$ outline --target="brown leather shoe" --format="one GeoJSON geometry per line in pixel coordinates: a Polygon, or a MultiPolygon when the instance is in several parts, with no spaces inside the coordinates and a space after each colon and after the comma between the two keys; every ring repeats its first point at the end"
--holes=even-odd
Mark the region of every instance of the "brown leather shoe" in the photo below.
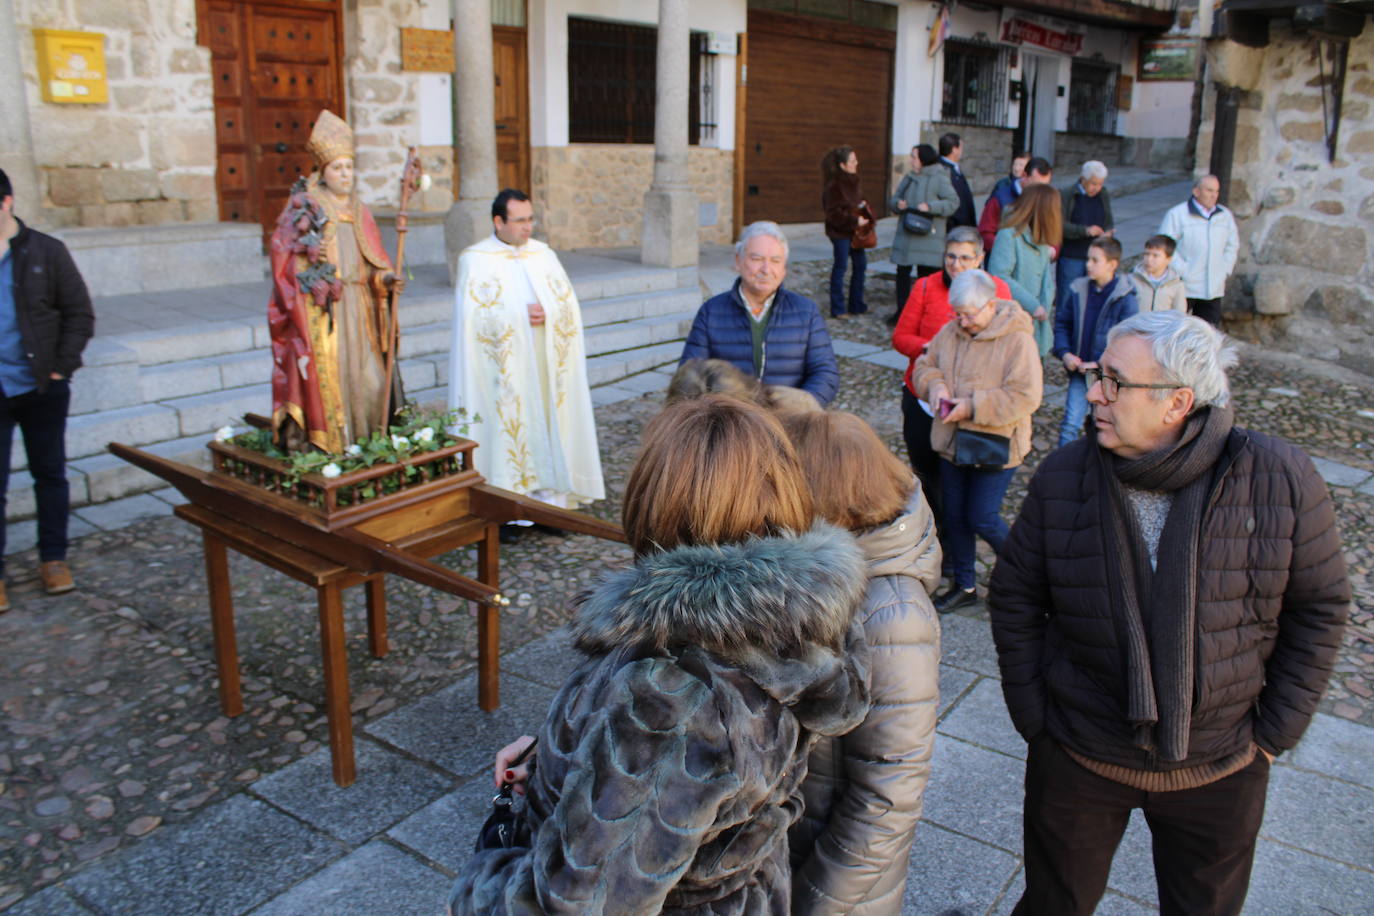
{"type": "Polygon", "coordinates": [[[11,606],[7,594],[6,586],[3,581],[0,581],[0,614],[10,610],[11,606]]]}
{"type": "Polygon", "coordinates": [[[41,563],[40,570],[40,575],[47,593],[54,595],[69,592],[75,588],[73,578],[67,564],[63,561],[50,561],[41,563]]]}

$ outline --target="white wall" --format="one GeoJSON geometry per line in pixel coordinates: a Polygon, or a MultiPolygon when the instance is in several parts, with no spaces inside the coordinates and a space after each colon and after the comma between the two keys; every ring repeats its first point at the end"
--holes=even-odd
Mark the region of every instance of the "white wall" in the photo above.
{"type": "Polygon", "coordinates": [[[892,131],[892,153],[903,154],[920,142],[921,122],[933,120],[939,109],[942,66],[942,53],[931,59],[927,52],[930,28],[938,8],[938,4],[923,2],[901,3],[898,8],[898,26],[895,56],[892,131]]]}
{"type": "MultiPolygon", "coordinates": [[[[569,140],[567,81],[567,20],[569,15],[651,26],[656,24],[658,10],[656,0],[533,0],[530,4],[528,37],[531,108],[531,146],[568,146],[569,140]]],[[[691,30],[736,33],[745,31],[747,22],[746,0],[689,0],[688,25],[691,30]]],[[[734,147],[734,124],[736,56],[721,54],[710,59],[715,68],[717,140],[710,144],[726,150],[734,147]]]]}

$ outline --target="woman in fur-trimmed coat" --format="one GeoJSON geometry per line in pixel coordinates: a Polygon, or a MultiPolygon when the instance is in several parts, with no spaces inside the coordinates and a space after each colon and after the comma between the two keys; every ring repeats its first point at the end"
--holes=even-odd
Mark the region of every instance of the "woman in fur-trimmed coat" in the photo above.
{"type": "Polygon", "coordinates": [[[525,785],[531,846],[480,851],[465,865],[449,899],[452,913],[601,913],[788,914],[791,886],[786,833],[800,812],[807,755],[817,736],[843,734],[863,719],[868,707],[863,635],[851,620],[866,583],[863,557],[850,534],[813,520],[811,499],[797,459],[777,420],[757,406],[720,395],[672,404],[646,428],[644,446],[628,481],[622,518],[635,564],[606,578],[581,602],[575,626],[575,645],[588,656],[556,695],[539,736],[534,766],[525,785]]]}

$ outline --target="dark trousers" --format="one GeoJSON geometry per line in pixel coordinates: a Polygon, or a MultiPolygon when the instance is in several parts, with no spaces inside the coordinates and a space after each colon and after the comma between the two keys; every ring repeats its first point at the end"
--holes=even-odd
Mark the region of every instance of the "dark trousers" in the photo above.
{"type": "MultiPolygon", "coordinates": [[[[51,380],[45,392],[32,391],[12,398],[0,398],[0,516],[5,506],[14,429],[17,424],[22,433],[29,471],[33,479],[38,519],[38,545],[40,562],[64,560],[66,556],[69,494],[65,463],[65,426],[70,400],[69,380],[51,380]]],[[[5,526],[0,524],[0,575],[4,567],[5,526]]]]}
{"type": "Polygon", "coordinates": [[[863,300],[864,292],[864,276],[866,271],[867,255],[865,250],[851,248],[850,238],[831,239],[834,256],[834,260],[830,280],[830,311],[832,316],[838,316],[847,312],[844,297],[844,280],[851,258],[853,263],[853,269],[849,287],[848,312],[856,315],[866,312],[866,306],[863,300]]]}
{"type": "Polygon", "coordinates": [[[942,457],[940,463],[940,483],[943,495],[944,541],[950,576],[954,584],[963,589],[974,588],[976,580],[976,537],[982,537],[999,555],[1010,532],[999,511],[1015,468],[988,470],[957,466],[942,457]]]}
{"type": "Polygon", "coordinates": [[[1141,808],[1151,831],[1153,857],[1162,916],[1220,916],[1240,913],[1246,896],[1257,837],[1263,817],[1270,763],[1260,752],[1248,767],[1226,778],[1200,788],[1167,792],[1149,792],[1128,787],[1092,773],[1072,759],[1051,737],[1041,735],[1029,747],[1025,776],[1024,839],[1026,890],[1012,916],[1071,916],[1092,914],[1106,887],[1112,860],[1133,808],[1141,808]]]}
{"type": "Polygon", "coordinates": [[[1201,299],[1187,298],[1189,313],[1206,321],[1215,327],[1220,327],[1221,321],[1221,299],[1201,299]]]}
{"type": "MultiPolygon", "coordinates": [[[[931,448],[931,433],[933,418],[926,414],[919,405],[919,401],[903,384],[902,393],[903,435],[910,464],[920,483],[922,491],[931,509],[940,543],[944,546],[943,495],[940,482],[940,456],[931,448]]],[[[950,561],[948,550],[944,550],[943,570],[947,575],[950,561]]]]}
{"type": "Polygon", "coordinates": [[[897,265],[896,282],[896,317],[900,317],[915,281],[928,275],[939,272],[941,268],[922,265],[897,265]],[[913,279],[913,269],[915,273],[913,279]]]}

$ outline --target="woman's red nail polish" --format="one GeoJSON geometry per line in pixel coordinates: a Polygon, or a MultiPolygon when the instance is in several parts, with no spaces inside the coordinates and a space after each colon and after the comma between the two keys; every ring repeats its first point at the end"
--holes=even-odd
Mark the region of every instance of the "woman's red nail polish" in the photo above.
{"type": "Polygon", "coordinates": [[[514,770],[508,769],[504,772],[505,781],[510,782],[514,780],[515,776],[514,770]]]}

